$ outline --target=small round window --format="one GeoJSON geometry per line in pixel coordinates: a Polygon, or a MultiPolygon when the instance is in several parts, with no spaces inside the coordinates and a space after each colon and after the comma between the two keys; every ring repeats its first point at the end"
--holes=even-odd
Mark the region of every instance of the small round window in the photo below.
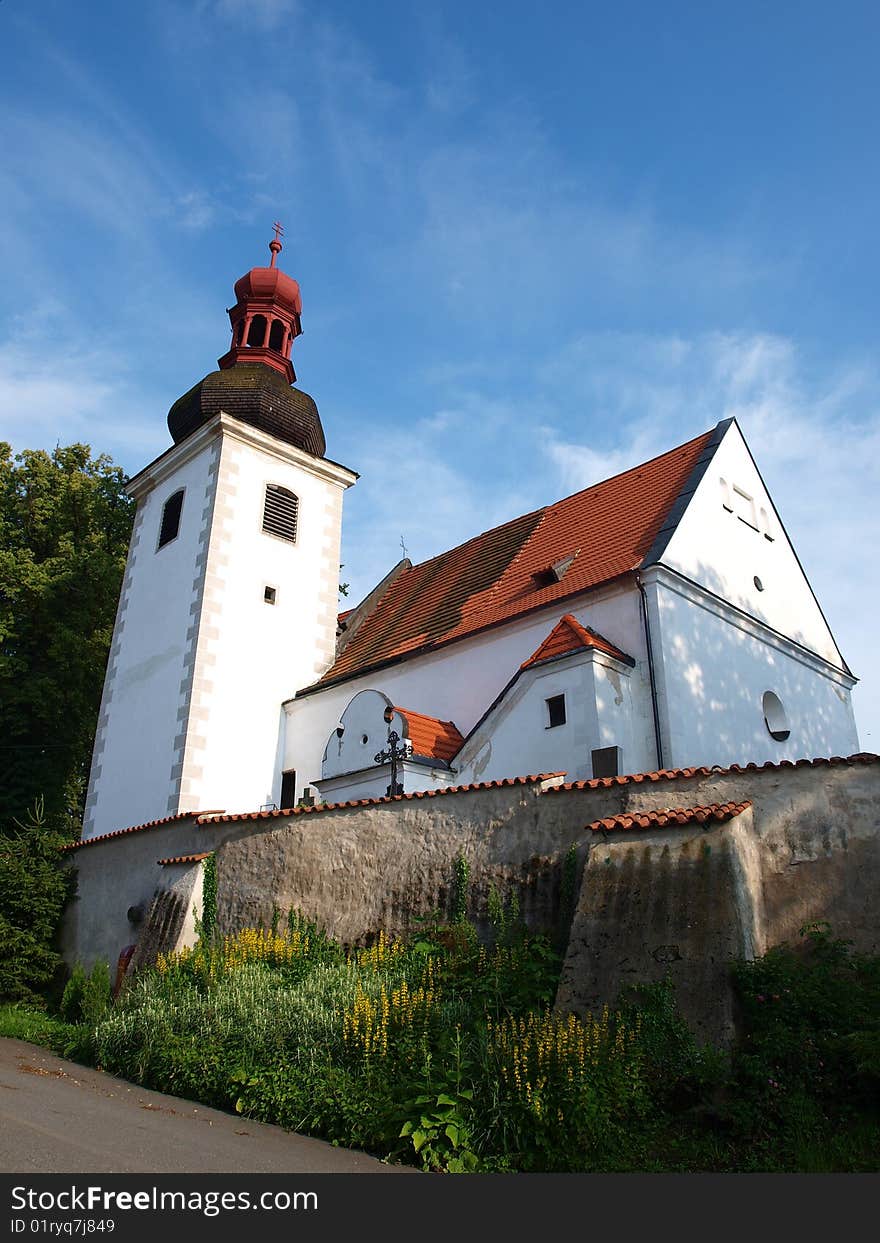
{"type": "Polygon", "coordinates": [[[764,586],[762,581],[760,577],[756,575],[753,579],[754,587],[760,592],[764,591],[764,586]]]}
{"type": "Polygon", "coordinates": [[[790,730],[788,719],[783,704],[777,695],[773,691],[768,691],[763,694],[762,705],[765,724],[772,738],[777,741],[784,741],[789,738],[790,730]]]}

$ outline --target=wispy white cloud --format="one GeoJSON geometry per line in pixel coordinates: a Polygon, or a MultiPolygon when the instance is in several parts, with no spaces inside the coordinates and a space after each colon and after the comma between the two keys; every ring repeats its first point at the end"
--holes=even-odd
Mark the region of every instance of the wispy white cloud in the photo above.
{"type": "Polygon", "coordinates": [[[59,302],[47,301],[37,306],[27,320],[15,323],[9,336],[0,342],[0,438],[11,443],[14,450],[80,442],[90,443],[96,451],[109,452],[131,472],[143,464],[144,457],[155,455],[167,446],[167,432],[155,411],[158,404],[131,378],[125,357],[99,345],[78,330],[75,317],[59,302]]]}
{"type": "Polygon", "coordinates": [[[196,8],[197,13],[204,18],[216,17],[239,24],[248,24],[265,31],[274,30],[283,23],[296,17],[300,9],[299,0],[198,0],[196,8]]]}
{"type": "Polygon", "coordinates": [[[179,222],[184,229],[195,231],[203,230],[213,222],[216,216],[216,209],[209,196],[202,192],[192,191],[179,197],[175,204],[178,214],[179,222]]]}
{"type": "Polygon", "coordinates": [[[856,691],[857,716],[863,712],[876,748],[880,731],[880,692],[875,673],[875,620],[880,610],[880,583],[865,571],[866,550],[880,545],[880,514],[875,501],[880,492],[880,373],[862,359],[820,375],[809,371],[795,342],[775,335],[706,333],[690,339],[606,333],[579,339],[544,364],[542,375],[547,387],[582,405],[592,434],[580,439],[571,436],[574,410],[566,410],[565,431],[545,429],[544,451],[559,480],[560,491],[573,491],[630,467],[732,416],[737,418],[846,659],[866,683],[856,691]]]}

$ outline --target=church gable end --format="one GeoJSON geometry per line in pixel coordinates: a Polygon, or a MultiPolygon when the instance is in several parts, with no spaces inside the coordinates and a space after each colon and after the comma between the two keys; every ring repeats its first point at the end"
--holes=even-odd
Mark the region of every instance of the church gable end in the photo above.
{"type": "Polygon", "coordinates": [[[845,664],[764,483],[735,420],[719,425],[724,431],[703,468],[664,549],[655,549],[649,559],[668,567],[844,671],[845,664]]]}

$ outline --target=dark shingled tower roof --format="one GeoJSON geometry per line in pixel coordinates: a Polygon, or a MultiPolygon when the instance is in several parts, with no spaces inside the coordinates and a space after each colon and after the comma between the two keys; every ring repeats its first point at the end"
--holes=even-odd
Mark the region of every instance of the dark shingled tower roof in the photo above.
{"type": "Polygon", "coordinates": [[[239,363],[209,374],[173,404],[168,415],[168,428],[176,444],[221,411],[239,420],[318,457],[324,457],[326,446],[322,425],[316,404],[310,395],[291,386],[280,372],[261,363],[239,363]]]}

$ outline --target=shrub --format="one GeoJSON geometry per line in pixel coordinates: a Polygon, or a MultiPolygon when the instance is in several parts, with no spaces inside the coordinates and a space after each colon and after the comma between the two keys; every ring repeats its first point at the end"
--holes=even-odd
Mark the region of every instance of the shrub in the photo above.
{"type": "Polygon", "coordinates": [[[73,872],[63,868],[60,848],[68,839],[44,817],[42,802],[38,801],[24,822],[14,821],[0,832],[0,998],[21,999],[41,1005],[41,996],[52,982],[61,964],[55,940],[63,909],[74,888],[73,872]]]}
{"type": "Polygon", "coordinates": [[[772,949],[760,959],[735,965],[734,979],[742,1007],[746,1032],[735,1057],[735,1069],[742,1091],[741,1124],[767,1134],[776,1132],[798,1113],[798,1128],[809,1114],[852,1114],[854,1101],[880,1105],[880,958],[855,954],[849,942],[832,937],[827,924],[813,924],[802,929],[803,943],[798,947],[785,945],[772,949]]]}

